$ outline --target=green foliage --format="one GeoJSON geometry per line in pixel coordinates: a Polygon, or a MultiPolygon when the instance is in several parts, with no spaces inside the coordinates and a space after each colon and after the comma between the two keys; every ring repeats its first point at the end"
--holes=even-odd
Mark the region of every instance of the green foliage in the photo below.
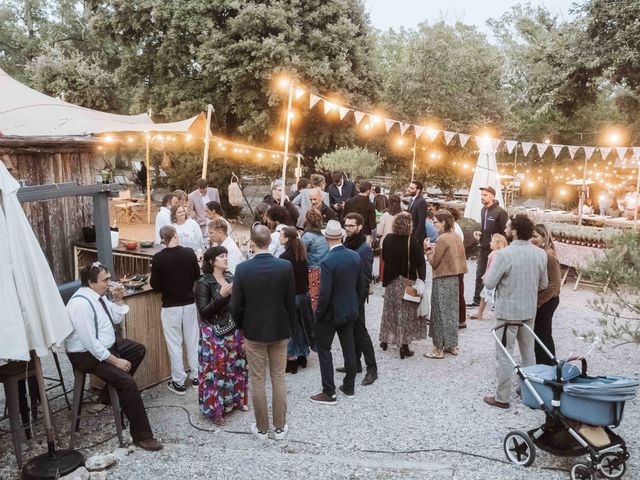
{"type": "Polygon", "coordinates": [[[379,154],[371,152],[363,148],[353,147],[355,148],[341,148],[330,153],[325,154],[316,161],[316,168],[321,171],[327,171],[331,172],[337,170],[344,171],[349,178],[367,178],[376,175],[385,160],[379,154]]]}
{"type": "MultiPolygon", "coordinates": [[[[607,286],[606,292],[601,293],[596,299],[590,302],[591,306],[602,315],[599,323],[602,328],[602,337],[606,340],[614,340],[632,343],[640,344],[640,231],[627,231],[613,239],[613,247],[604,251],[604,257],[593,262],[585,269],[585,273],[593,280],[607,286]]],[[[586,337],[595,337],[599,335],[595,332],[589,332],[586,337]]]]}

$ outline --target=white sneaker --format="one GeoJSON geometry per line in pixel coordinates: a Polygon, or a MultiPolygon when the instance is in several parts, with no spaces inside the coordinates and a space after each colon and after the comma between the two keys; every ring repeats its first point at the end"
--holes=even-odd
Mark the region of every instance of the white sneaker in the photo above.
{"type": "Polygon", "coordinates": [[[266,432],[262,432],[258,431],[256,423],[252,423],[252,424],[250,428],[251,433],[258,439],[262,441],[264,441],[268,440],[268,433],[266,432]]]}
{"type": "Polygon", "coordinates": [[[286,423],[283,429],[276,429],[274,435],[275,440],[285,440],[288,434],[289,429],[287,424],[286,423]]]}

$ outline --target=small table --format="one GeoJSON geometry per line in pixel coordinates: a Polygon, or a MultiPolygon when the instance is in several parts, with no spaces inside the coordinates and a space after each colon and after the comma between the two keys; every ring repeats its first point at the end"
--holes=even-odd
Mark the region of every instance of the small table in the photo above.
{"type": "Polygon", "coordinates": [[[557,256],[559,263],[567,267],[567,269],[562,279],[561,285],[564,285],[569,272],[572,269],[576,270],[578,274],[573,290],[577,289],[582,278],[582,268],[592,261],[604,257],[604,249],[565,243],[557,241],[555,243],[557,256]]]}

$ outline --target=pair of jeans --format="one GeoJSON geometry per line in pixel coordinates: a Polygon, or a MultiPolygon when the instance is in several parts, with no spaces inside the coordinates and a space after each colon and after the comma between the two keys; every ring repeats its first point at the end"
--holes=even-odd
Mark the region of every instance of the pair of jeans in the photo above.
{"type": "Polygon", "coordinates": [[[343,382],[344,389],[348,392],[353,392],[355,383],[356,371],[356,358],[354,340],[354,324],[356,320],[350,321],[345,324],[339,325],[335,325],[332,319],[324,319],[316,322],[315,329],[315,343],[320,365],[323,393],[329,396],[333,396],[336,391],[334,380],[334,369],[331,348],[335,335],[337,334],[340,342],[344,358],[344,365],[346,372],[343,382]]]}
{"type": "Polygon", "coordinates": [[[477,259],[475,289],[474,293],[473,302],[479,304],[480,302],[480,294],[484,286],[484,283],[482,277],[485,275],[489,255],[491,252],[490,248],[484,249],[483,247],[479,247],[478,260],[477,259]]]}
{"type": "Polygon", "coordinates": [[[273,424],[276,429],[283,429],[286,424],[287,396],[285,373],[287,358],[288,338],[270,343],[252,341],[245,338],[245,349],[248,365],[251,397],[258,431],[265,432],[269,430],[269,422],[268,409],[265,386],[266,378],[266,368],[268,363],[272,387],[272,400],[273,424]]]}
{"type": "Polygon", "coordinates": [[[144,358],[147,350],[142,344],[126,339],[119,339],[117,351],[113,348],[109,350],[113,355],[131,362],[131,370],[126,372],[104,361],[99,361],[89,352],[66,352],[72,365],[76,369],[96,376],[116,389],[122,409],[130,422],[130,432],[134,441],[141,441],[151,439],[153,435],[143,402],[137,385],[133,377],[138,367],[144,358]]]}

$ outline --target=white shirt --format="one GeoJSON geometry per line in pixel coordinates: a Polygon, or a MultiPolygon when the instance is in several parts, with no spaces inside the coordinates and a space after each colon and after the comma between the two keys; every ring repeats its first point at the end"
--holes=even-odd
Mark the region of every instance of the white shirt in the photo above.
{"type": "Polygon", "coordinates": [[[236,266],[240,263],[244,261],[244,257],[241,251],[238,247],[233,239],[228,235],[227,238],[223,241],[221,245],[227,249],[228,255],[228,269],[231,273],[235,275],[236,266]]]}
{"type": "Polygon", "coordinates": [[[204,206],[206,207],[206,204],[210,201],[210,197],[207,189],[207,193],[205,195],[201,195],[201,199],[204,206]]]}
{"type": "MultiPolygon", "coordinates": [[[[73,331],[65,341],[67,352],[84,352],[89,351],[98,361],[105,361],[111,353],[107,350],[116,342],[115,334],[113,326],[99,300],[100,296],[95,291],[88,287],[81,287],[72,297],[69,301],[66,308],[73,325],[73,331]],[[97,339],[94,318],[94,312],[90,305],[94,308],[98,326],[97,339]],[[84,298],[74,298],[80,295],[86,297],[91,301],[91,305],[84,298]]],[[[129,310],[129,305],[117,305],[109,301],[106,297],[102,297],[108,309],[115,324],[120,324],[129,310]]]]}
{"type": "Polygon", "coordinates": [[[288,225],[282,224],[277,225],[275,231],[271,235],[272,240],[269,248],[269,252],[275,257],[279,257],[283,252],[284,254],[285,249],[284,245],[280,245],[280,231],[288,225]]]}
{"type": "Polygon", "coordinates": [[[160,245],[161,241],[159,232],[161,228],[168,225],[171,225],[171,213],[170,209],[166,208],[167,207],[162,206],[155,219],[155,243],[160,245]]]}
{"type": "Polygon", "coordinates": [[[202,230],[196,221],[192,219],[188,219],[181,225],[175,223],[171,225],[176,229],[179,239],[179,243],[181,246],[190,248],[193,250],[202,249],[204,245],[203,243],[202,230]]]}
{"type": "Polygon", "coordinates": [[[461,228],[457,222],[454,222],[454,227],[456,235],[457,234],[464,244],[464,234],[461,228]]]}

